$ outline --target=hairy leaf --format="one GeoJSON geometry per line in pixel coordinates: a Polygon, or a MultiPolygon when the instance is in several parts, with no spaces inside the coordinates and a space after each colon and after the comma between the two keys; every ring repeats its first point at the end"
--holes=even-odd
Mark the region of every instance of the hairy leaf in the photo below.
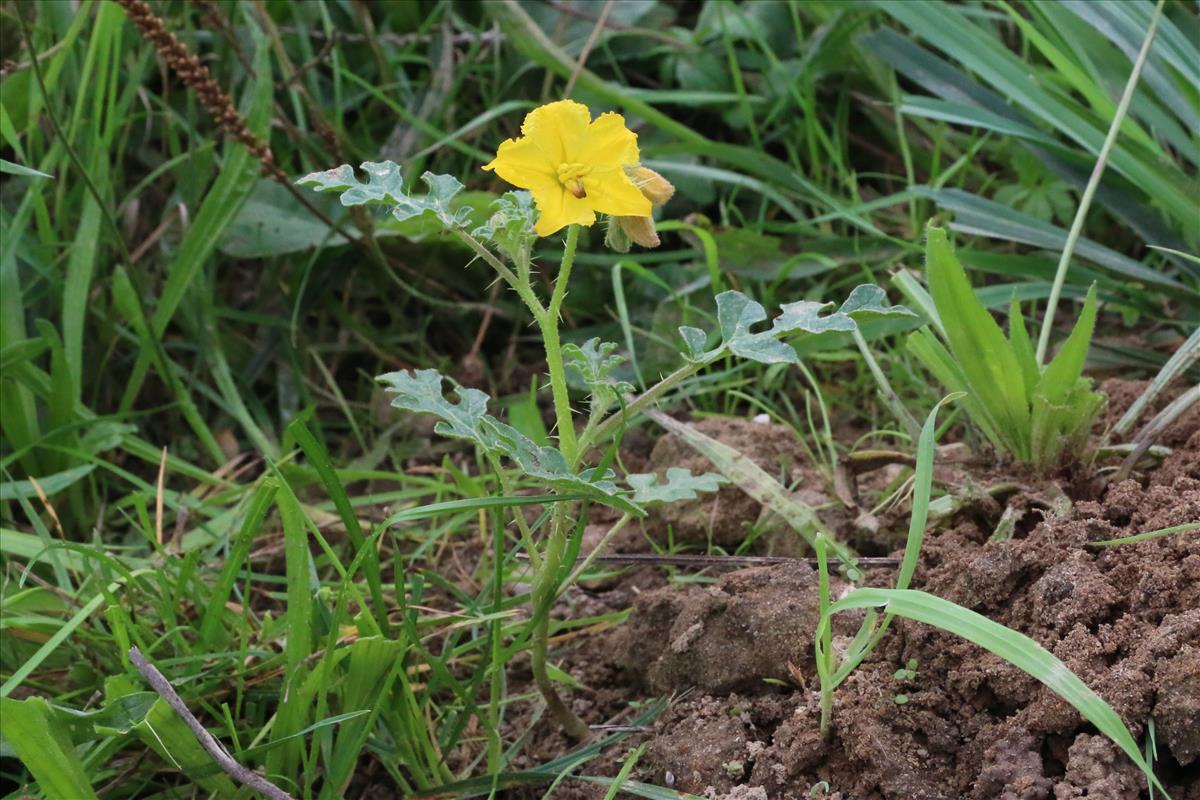
{"type": "Polygon", "coordinates": [[[708,337],[707,333],[701,329],[689,326],[681,326],[678,330],[684,342],[686,350],[683,354],[689,361],[698,361],[703,360],[708,337]]]}
{"type": "Polygon", "coordinates": [[[655,474],[631,474],[627,476],[627,482],[634,491],[631,500],[642,505],[657,502],[671,502],[696,499],[699,492],[717,491],[727,480],[716,473],[693,474],[687,468],[669,467],[666,472],[664,481],[660,483],[655,474]]]}
{"type": "Polygon", "coordinates": [[[913,316],[912,312],[902,306],[886,304],[887,298],[882,289],[872,285],[860,285],[853,290],[848,298],[836,311],[826,313],[835,304],[812,301],[801,301],[784,304],[769,329],[754,332],[750,329],[768,318],[762,305],[738,291],[726,291],[716,296],[718,328],[722,343],[712,350],[704,351],[709,336],[701,329],[686,326],[678,329],[687,349],[683,356],[691,361],[708,361],[728,352],[762,363],[799,363],[794,350],[780,339],[795,332],[815,334],[834,332],[851,332],[857,329],[858,320],[865,317],[913,316]]]}
{"type": "Polygon", "coordinates": [[[359,166],[368,176],[368,183],[359,182],[351,165],[346,164],[324,171],[311,173],[297,180],[298,185],[314,187],[316,192],[333,191],[341,192],[340,202],[343,206],[374,205],[382,204],[393,205],[400,203],[405,196],[401,173],[398,165],[391,161],[379,162],[364,162],[359,166]]]}
{"type": "Polygon", "coordinates": [[[536,237],[534,226],[537,213],[530,192],[522,190],[507,192],[492,203],[492,213],[485,224],[472,231],[472,236],[482,241],[490,242],[516,263],[528,260],[531,246],[536,237]]]}
{"type": "Polygon", "coordinates": [[[464,187],[457,179],[448,175],[438,175],[427,171],[420,177],[429,188],[429,193],[423,196],[403,195],[391,214],[400,222],[417,217],[430,211],[449,229],[465,227],[469,222],[470,209],[466,208],[453,209],[450,202],[464,187]]]}
{"type": "Polygon", "coordinates": [[[392,206],[392,215],[401,222],[432,212],[448,228],[460,228],[468,224],[469,208],[452,208],[452,201],[463,188],[462,184],[452,176],[426,172],[420,177],[430,190],[424,195],[413,195],[405,191],[399,166],[391,161],[378,162],[364,162],[360,168],[369,176],[366,183],[361,182],[348,164],[324,171],[311,173],[297,180],[298,185],[313,186],[317,192],[330,191],[341,192],[340,200],[343,206],[374,205],[392,206]]]}
{"type": "Polygon", "coordinates": [[[611,377],[611,372],[627,360],[622,356],[612,354],[618,344],[611,342],[602,342],[597,336],[585,342],[582,346],[569,343],[562,346],[562,353],[567,366],[579,374],[591,393],[592,411],[603,411],[615,405],[626,395],[634,391],[632,384],[611,377]]]}
{"type": "Polygon", "coordinates": [[[620,495],[611,471],[590,468],[576,474],[569,470],[565,457],[556,448],[538,445],[511,426],[501,422],[487,413],[488,396],[479,390],[455,385],[452,390],[458,399],[455,403],[443,394],[443,377],[435,369],[391,372],[376,378],[396,395],[391,404],[395,407],[420,413],[428,413],[440,418],[434,431],[445,436],[470,440],[491,455],[510,459],[524,474],[566,491],[586,493],[597,501],[639,516],[645,515],[641,509],[620,495]]]}

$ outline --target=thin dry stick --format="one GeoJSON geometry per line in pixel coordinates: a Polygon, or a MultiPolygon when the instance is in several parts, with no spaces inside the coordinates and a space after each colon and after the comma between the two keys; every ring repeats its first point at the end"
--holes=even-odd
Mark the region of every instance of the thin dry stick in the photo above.
{"type": "Polygon", "coordinates": [[[211,756],[221,769],[237,781],[251,788],[272,800],[294,800],[296,799],[252,770],[236,762],[216,739],[206,730],[189,710],[167,679],[153,665],[148,662],[137,647],[133,645],[128,652],[129,658],[147,682],[180,717],[197,738],[204,750],[211,756]]]}
{"type": "Polygon", "coordinates": [[[155,505],[155,533],[157,543],[161,548],[163,541],[164,488],[168,453],[168,449],[165,445],[162,449],[156,488],[155,505]]]}
{"type": "Polygon", "coordinates": [[[616,0],[607,0],[596,23],[587,39],[574,68],[564,89],[563,96],[568,97],[581,73],[601,31],[604,29],[611,11],[616,0]]]}
{"type": "MultiPolygon", "coordinates": [[[[599,563],[619,565],[669,565],[696,568],[744,568],[804,562],[814,567],[819,563],[816,558],[795,558],[778,556],[731,556],[688,554],[665,554],[628,553],[600,555],[592,559],[599,563]]],[[[896,567],[900,566],[900,559],[885,557],[863,557],[855,560],[856,565],[863,568],[896,567]]],[[[842,563],[842,559],[829,556],[828,561],[832,563],[842,563]]],[[[517,560],[529,560],[525,554],[517,554],[517,560]]],[[[577,563],[582,563],[586,557],[577,557],[577,563]]]]}

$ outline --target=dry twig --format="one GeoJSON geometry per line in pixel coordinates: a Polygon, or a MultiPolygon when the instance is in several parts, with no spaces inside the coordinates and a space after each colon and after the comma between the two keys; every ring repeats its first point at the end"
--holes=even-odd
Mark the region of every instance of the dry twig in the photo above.
{"type": "Polygon", "coordinates": [[[155,690],[180,717],[195,736],[205,751],[211,756],[221,769],[238,782],[251,788],[272,800],[294,800],[294,798],[252,770],[236,762],[220,743],[207,731],[190,711],[169,682],[153,665],[148,662],[137,647],[133,645],[128,652],[129,658],[149,685],[155,690]]]}

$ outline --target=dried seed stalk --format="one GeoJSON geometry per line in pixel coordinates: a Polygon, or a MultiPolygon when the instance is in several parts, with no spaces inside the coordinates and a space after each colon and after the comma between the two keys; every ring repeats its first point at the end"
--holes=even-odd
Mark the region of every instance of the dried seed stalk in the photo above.
{"type": "Polygon", "coordinates": [[[208,69],[166,26],[162,18],[156,15],[145,0],[115,0],[125,11],[145,39],[154,46],[165,65],[179,76],[183,83],[197,95],[202,105],[222,131],[247,147],[256,158],[262,161],[267,171],[275,171],[274,158],[269,146],[251,131],[230,97],[212,77],[208,69]]]}

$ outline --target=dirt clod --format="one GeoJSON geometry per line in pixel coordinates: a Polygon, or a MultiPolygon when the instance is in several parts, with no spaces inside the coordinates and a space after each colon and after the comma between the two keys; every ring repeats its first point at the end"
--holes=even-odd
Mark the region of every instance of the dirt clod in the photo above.
{"type": "Polygon", "coordinates": [[[1159,735],[1182,765],[1190,764],[1200,757],[1200,647],[1188,645],[1178,655],[1166,661],[1158,668],[1159,681],[1157,699],[1154,709],[1154,717],[1157,721],[1159,735]]]}
{"type": "Polygon", "coordinates": [[[762,687],[763,678],[787,679],[787,662],[802,663],[810,659],[811,639],[817,622],[816,573],[802,561],[789,564],[743,570],[727,574],[712,586],[681,591],[672,586],[639,596],[626,627],[621,656],[622,663],[654,692],[667,693],[695,687],[715,694],[762,687]]]}
{"type": "Polygon", "coordinates": [[[1055,800],[1070,800],[1074,798],[1084,797],[1094,800],[1125,800],[1138,797],[1139,787],[1144,781],[1137,769],[1110,740],[1101,735],[1079,734],[1069,751],[1069,758],[1065,777],[1055,787],[1055,800]]]}

